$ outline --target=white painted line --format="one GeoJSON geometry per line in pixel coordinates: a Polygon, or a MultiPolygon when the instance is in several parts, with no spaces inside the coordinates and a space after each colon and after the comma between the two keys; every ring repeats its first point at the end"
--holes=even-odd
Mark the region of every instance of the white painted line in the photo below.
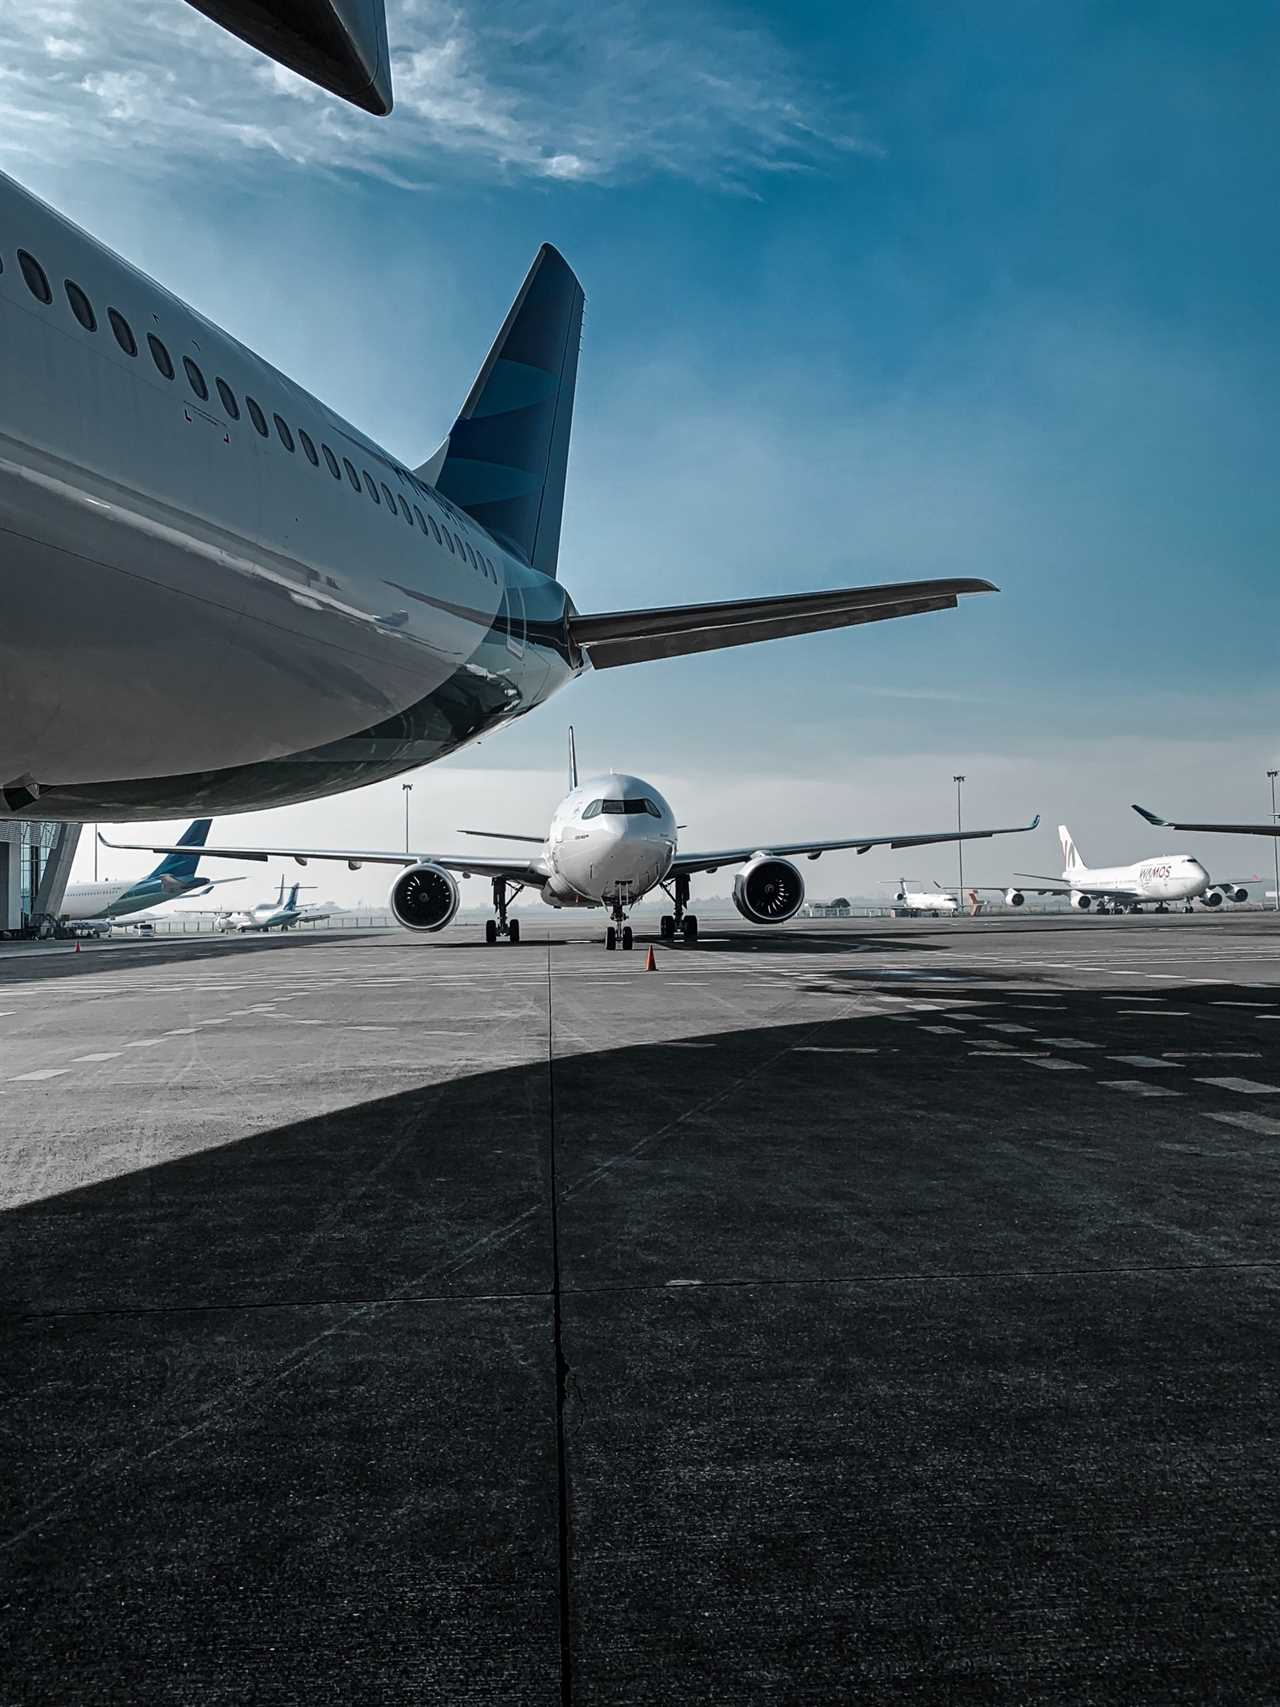
{"type": "Polygon", "coordinates": [[[69,1072],[71,1068],[62,1068],[60,1069],[48,1069],[38,1070],[14,1076],[9,1082],[25,1082],[46,1080],[69,1072]]]}
{"type": "Polygon", "coordinates": [[[1022,1056],[1021,1058],[1048,1070],[1070,1070],[1083,1071],[1087,1070],[1083,1064],[1076,1062],[1059,1061],[1051,1057],[1022,1056]]]}
{"type": "Polygon", "coordinates": [[[1261,1059],[1261,1051],[1181,1051],[1163,1051],[1164,1056],[1181,1060],[1192,1059],[1261,1059]]]}
{"type": "Polygon", "coordinates": [[[984,1022],[985,1028],[1007,1033],[1016,1033],[1030,1035],[1034,1028],[1018,1024],[1007,1022],[984,1022]]]}
{"type": "Polygon", "coordinates": [[[108,1052],[91,1053],[73,1059],[75,1063],[94,1063],[116,1058],[122,1052],[118,1051],[106,1051],[108,1052]]]}
{"type": "Polygon", "coordinates": [[[1261,1094],[1280,1094],[1280,1086],[1273,1086],[1259,1082],[1237,1077],[1210,1077],[1198,1079],[1198,1082],[1244,1094],[1256,1095],[1261,1094]]]}
{"type": "MultiPolygon", "coordinates": [[[[825,1053],[833,1053],[840,1054],[847,1053],[870,1054],[880,1052],[879,1046],[828,1046],[798,1045],[793,1047],[792,1052],[825,1053]]],[[[709,1044],[682,1045],[688,1047],[715,1047],[709,1044]]]]}
{"type": "Polygon", "coordinates": [[[197,1027],[189,1027],[185,1028],[179,1028],[170,1030],[162,1035],[167,1037],[195,1035],[199,1028],[197,1027]]]}
{"type": "Polygon", "coordinates": [[[1087,1050],[1093,1050],[1101,1048],[1101,1044],[1070,1038],[1042,1036],[1035,1039],[1037,1043],[1064,1049],[1087,1050]]]}
{"type": "Polygon", "coordinates": [[[1122,1009],[1116,1010],[1118,1014],[1145,1017],[1187,1017],[1188,1010],[1148,1009],[1122,1009]]]}
{"type": "Polygon", "coordinates": [[[134,1049],[155,1047],[166,1040],[162,1037],[132,1041],[124,1046],[127,1048],[134,1049]]]}
{"type": "Polygon", "coordinates": [[[1249,1112],[1235,1113],[1210,1113],[1208,1117],[1218,1122],[1235,1126],[1269,1136],[1280,1136],[1280,1120],[1249,1112]]]}
{"type": "Polygon", "coordinates": [[[952,1025],[938,1024],[931,1024],[920,1027],[925,1031],[937,1035],[964,1035],[960,1028],[952,1025]]]}
{"type": "Polygon", "coordinates": [[[1167,1059],[1138,1054],[1119,1054],[1109,1056],[1108,1059],[1123,1064],[1149,1069],[1181,1070],[1179,1063],[1167,1059]]]}
{"type": "Polygon", "coordinates": [[[1217,999],[1208,1004],[1214,1006],[1224,1006],[1253,1009],[1270,1007],[1271,1004],[1261,1002],[1217,999]]]}
{"type": "Polygon", "coordinates": [[[1183,1094],[1163,1087],[1149,1085],[1139,1080],[1117,1080],[1115,1081],[1097,1081],[1104,1088],[1113,1088],[1134,1095],[1144,1097],[1175,1097],[1183,1094]]]}

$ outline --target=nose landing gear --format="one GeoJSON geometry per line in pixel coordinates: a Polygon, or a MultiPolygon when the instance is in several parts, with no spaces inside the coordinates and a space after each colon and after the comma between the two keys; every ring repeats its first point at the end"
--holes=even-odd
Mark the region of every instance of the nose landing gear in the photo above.
{"type": "Polygon", "coordinates": [[[498,918],[487,920],[485,926],[485,940],[487,945],[495,945],[502,936],[514,946],[520,943],[520,925],[518,919],[508,919],[507,912],[509,903],[524,885],[517,884],[508,886],[508,881],[500,876],[492,880],[493,902],[498,918]]]}

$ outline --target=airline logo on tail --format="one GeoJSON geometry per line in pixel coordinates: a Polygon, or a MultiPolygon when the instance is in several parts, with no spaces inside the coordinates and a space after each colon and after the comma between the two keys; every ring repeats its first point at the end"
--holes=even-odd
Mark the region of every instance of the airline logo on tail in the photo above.
{"type": "Polygon", "coordinates": [[[1058,831],[1064,866],[1064,875],[1070,872],[1084,869],[1084,863],[1066,825],[1058,825],[1058,831]]]}

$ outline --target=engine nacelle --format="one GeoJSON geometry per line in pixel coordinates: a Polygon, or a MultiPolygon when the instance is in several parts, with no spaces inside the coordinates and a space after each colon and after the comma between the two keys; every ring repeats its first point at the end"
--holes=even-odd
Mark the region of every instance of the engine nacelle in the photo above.
{"type": "Polygon", "coordinates": [[[1249,893],[1247,889],[1242,887],[1235,887],[1226,889],[1226,898],[1235,904],[1241,904],[1248,901],[1249,897],[1249,893]]]}
{"type": "Polygon", "coordinates": [[[402,872],[392,884],[388,898],[388,906],[398,924],[408,930],[418,932],[437,932],[447,927],[458,909],[460,898],[457,883],[448,871],[430,862],[421,862],[402,872]]]}
{"type": "Polygon", "coordinates": [[[1092,904],[1092,898],[1084,894],[1075,893],[1071,897],[1071,905],[1074,909],[1082,911],[1089,911],[1092,904]]]}
{"type": "Polygon", "coordinates": [[[732,899],[739,914],[753,924],[777,924],[787,921],[797,913],[804,900],[804,884],[799,870],[788,860],[762,855],[750,860],[735,877],[732,899]]]}
{"type": "Polygon", "coordinates": [[[1223,895],[1221,891],[1216,889],[1211,889],[1200,897],[1201,904],[1209,908],[1216,908],[1221,906],[1223,902],[1223,895]]]}
{"type": "Polygon", "coordinates": [[[1004,898],[1007,906],[1014,907],[1022,907],[1025,903],[1025,895],[1020,891],[1014,888],[1010,888],[1006,890],[1004,898]]]}

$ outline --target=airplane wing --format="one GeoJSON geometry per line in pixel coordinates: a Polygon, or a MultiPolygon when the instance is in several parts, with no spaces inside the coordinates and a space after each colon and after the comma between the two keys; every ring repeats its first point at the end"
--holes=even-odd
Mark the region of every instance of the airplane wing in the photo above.
{"type": "MultiPolygon", "coordinates": [[[[352,872],[366,865],[388,865],[404,868],[426,861],[465,875],[505,878],[509,881],[540,887],[549,875],[541,860],[498,860],[410,851],[310,849],[271,847],[228,847],[206,846],[202,851],[202,858],[222,858],[263,863],[275,858],[291,860],[304,867],[314,860],[344,863],[352,872]]],[[[170,845],[113,841],[99,832],[99,841],[107,847],[162,853],[174,851],[170,845]]]]}
{"type": "Polygon", "coordinates": [[[1158,816],[1135,803],[1132,808],[1150,824],[1159,827],[1192,832],[1257,835],[1275,837],[1280,835],[1280,820],[1269,823],[1217,822],[1183,822],[1171,821],[1158,816]]]}
{"type": "Polygon", "coordinates": [[[1014,873],[1015,878],[1031,878],[1035,883],[1048,885],[1044,887],[1029,888],[1020,882],[1008,886],[1017,888],[1024,894],[1046,895],[1053,894],[1068,896],[1074,893],[1109,900],[1151,900],[1150,896],[1142,896],[1134,886],[1114,888],[1097,885],[1078,885],[1074,888],[1060,881],[1044,878],[1042,874],[1014,873]]]}
{"type": "Polygon", "coordinates": [[[1029,824],[1002,828],[915,834],[852,837],[829,841],[814,841],[718,850],[714,852],[676,855],[671,868],[672,875],[714,871],[720,866],[742,863],[760,854],[780,857],[803,856],[811,860],[817,860],[823,853],[851,849],[861,855],[874,847],[886,846],[894,849],[988,838],[1005,833],[1026,833],[1038,828],[1039,814],[1029,824]]]}
{"type": "Polygon", "coordinates": [[[956,607],[961,595],[999,591],[992,583],[980,579],[962,578],[913,582],[693,605],[570,616],[570,637],[597,669],[672,657],[956,607]]]}

